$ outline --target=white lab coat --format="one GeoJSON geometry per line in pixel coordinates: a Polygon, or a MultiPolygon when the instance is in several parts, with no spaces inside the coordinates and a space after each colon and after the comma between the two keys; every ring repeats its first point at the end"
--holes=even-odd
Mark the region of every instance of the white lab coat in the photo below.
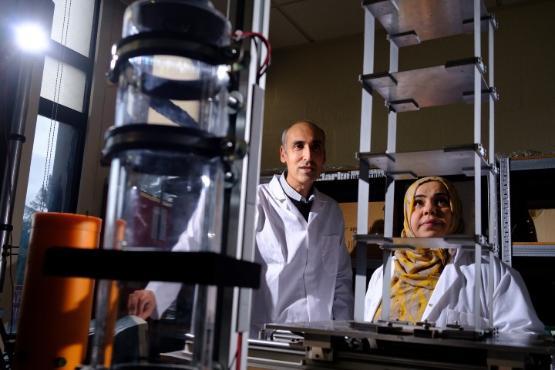
{"type": "Polygon", "coordinates": [[[251,326],[251,336],[256,336],[264,323],[304,322],[336,319],[341,320],[353,319],[352,274],[350,258],[344,244],[344,223],[341,211],[336,202],[327,196],[315,190],[313,202],[307,222],[284,192],[279,182],[279,176],[274,176],[270,183],[259,186],[258,191],[256,242],[256,261],[262,265],[263,276],[260,289],[254,292],[254,297],[251,326]]]}
{"type": "MultiPolygon", "coordinates": [[[[496,258],[493,259],[493,324],[489,320],[487,286],[489,271],[487,261],[483,256],[482,261],[482,275],[481,310],[480,314],[482,322],[486,327],[495,327],[501,332],[523,334],[541,334],[544,330],[544,326],[539,319],[534,309],[525,285],[519,273],[496,258]]],[[[461,325],[473,326],[474,279],[475,273],[473,252],[458,250],[445,267],[436,285],[421,319],[436,323],[437,327],[444,327],[448,324],[457,322],[461,325]]],[[[375,271],[369,283],[365,301],[365,320],[371,322],[381,301],[383,275],[382,266],[375,271]]]]}
{"type": "MultiPolygon", "coordinates": [[[[276,323],[338,319],[352,319],[353,302],[352,293],[352,275],[350,259],[344,244],[344,224],[341,212],[336,202],[327,196],[315,190],[315,195],[308,222],[304,218],[283,191],[277,175],[269,183],[258,186],[257,203],[256,261],[262,265],[261,287],[254,292],[254,300],[252,314],[251,336],[256,337],[263,324],[271,322],[276,323]]],[[[181,287],[181,283],[157,282],[150,282],[145,289],[153,291],[156,299],[156,308],[151,317],[157,320],[176,298],[181,287]]],[[[187,228],[180,236],[179,240],[171,250],[178,251],[188,251],[199,250],[200,238],[198,231],[204,214],[203,207],[199,207],[193,214],[187,228]]]]}
{"type": "MultiPolygon", "coordinates": [[[[206,188],[201,191],[197,205],[188,222],[185,231],[181,233],[177,242],[172,248],[172,251],[188,252],[201,251],[203,244],[203,234],[198,230],[202,230],[204,219],[207,215],[207,208],[205,202],[207,196],[207,190],[206,188]]],[[[156,301],[156,305],[155,309],[151,315],[152,319],[159,319],[175,300],[180,292],[182,284],[175,282],[169,282],[152,281],[144,288],[150,290],[154,293],[156,301]]],[[[205,238],[205,243],[204,247],[211,251],[215,251],[219,250],[221,241],[219,237],[219,233],[211,233],[215,236],[210,239],[205,238]]]]}

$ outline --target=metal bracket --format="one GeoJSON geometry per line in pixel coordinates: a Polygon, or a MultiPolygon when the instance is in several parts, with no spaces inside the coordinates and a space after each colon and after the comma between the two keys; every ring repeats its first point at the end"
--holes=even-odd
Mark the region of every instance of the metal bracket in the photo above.
{"type": "Polygon", "coordinates": [[[333,361],[333,350],[331,344],[331,337],[324,335],[307,335],[305,338],[306,357],[310,360],[323,361],[333,361]]]}

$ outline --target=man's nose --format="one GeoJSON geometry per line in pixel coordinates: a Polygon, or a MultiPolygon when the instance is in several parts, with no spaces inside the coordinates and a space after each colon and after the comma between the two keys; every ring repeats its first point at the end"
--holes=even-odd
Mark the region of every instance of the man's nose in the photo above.
{"type": "Polygon", "coordinates": [[[303,149],[303,155],[304,159],[309,160],[310,160],[312,155],[312,151],[309,145],[305,145],[303,149]]]}

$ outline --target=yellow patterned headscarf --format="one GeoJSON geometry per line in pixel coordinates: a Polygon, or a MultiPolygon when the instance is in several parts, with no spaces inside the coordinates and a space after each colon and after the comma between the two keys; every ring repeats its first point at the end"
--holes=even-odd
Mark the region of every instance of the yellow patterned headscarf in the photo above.
{"type": "MultiPolygon", "coordinates": [[[[394,275],[392,281],[390,318],[404,321],[415,322],[420,321],[427,304],[444,267],[450,258],[447,250],[438,249],[416,248],[415,250],[405,249],[395,251],[395,258],[394,275]]],[[[452,213],[452,221],[448,228],[447,234],[462,232],[463,225],[462,220],[462,209],[460,199],[453,185],[442,177],[425,177],[414,182],[405,193],[404,208],[404,228],[402,232],[402,237],[415,237],[414,233],[410,227],[410,218],[414,209],[414,200],[417,188],[426,182],[437,181],[443,184],[449,194],[450,206],[452,213]]],[[[378,320],[381,315],[381,305],[373,317],[378,320]]]]}

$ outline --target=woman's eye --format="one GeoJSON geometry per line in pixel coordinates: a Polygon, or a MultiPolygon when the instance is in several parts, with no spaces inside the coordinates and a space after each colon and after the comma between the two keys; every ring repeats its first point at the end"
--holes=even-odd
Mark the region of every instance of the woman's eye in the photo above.
{"type": "Polygon", "coordinates": [[[421,207],[423,205],[423,201],[418,199],[419,200],[415,200],[414,205],[416,207],[421,207]]]}
{"type": "Polygon", "coordinates": [[[449,204],[449,199],[445,198],[441,198],[437,200],[437,205],[443,207],[448,206],[449,204]]]}

